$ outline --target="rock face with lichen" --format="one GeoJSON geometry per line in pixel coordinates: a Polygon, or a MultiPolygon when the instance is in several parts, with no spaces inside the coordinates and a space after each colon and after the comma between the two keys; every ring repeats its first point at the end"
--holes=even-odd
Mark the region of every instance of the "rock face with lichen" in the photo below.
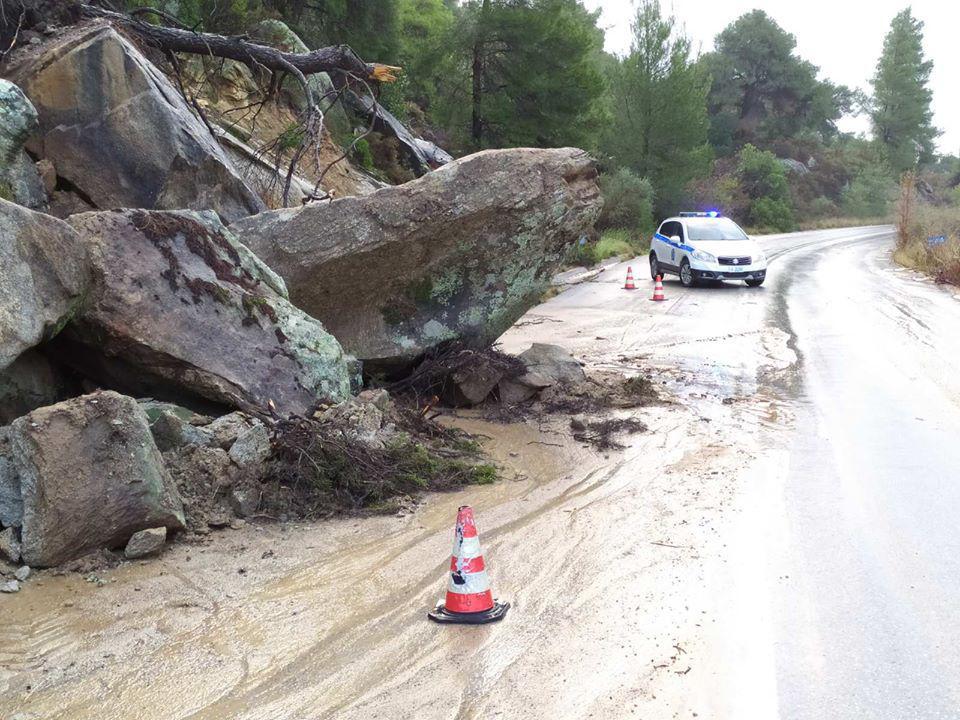
{"type": "Polygon", "coordinates": [[[64,222],[0,199],[0,397],[4,396],[4,371],[23,353],[56,333],[76,312],[82,302],[89,280],[86,252],[75,231],[64,222]]]}
{"type": "Polygon", "coordinates": [[[443,340],[460,339],[479,344],[491,343],[539,299],[568,246],[592,226],[602,206],[593,159],[580,149],[487,150],[454,162],[405,185],[382,189],[369,196],[308,205],[302,209],[267,212],[240,221],[232,228],[246,245],[285,279],[293,302],[319,319],[370,371],[400,369],[443,340]]]}
{"type": "Polygon", "coordinates": [[[57,355],[88,377],[131,394],[173,399],[198,398],[249,411],[263,410],[272,399],[279,414],[304,413],[319,400],[340,401],[349,395],[348,365],[340,345],[318,322],[289,303],[283,281],[234,238],[212,212],[127,210],[78,214],[69,218],[89,252],[94,277],[85,309],[57,340],[57,355]]]}
{"type": "Polygon", "coordinates": [[[53,566],[97,548],[122,546],[136,531],[157,526],[174,529],[183,528],[184,517],[180,498],[152,438],[146,416],[133,399],[111,392],[98,392],[33,411],[4,429],[8,441],[0,446],[0,460],[5,461],[16,482],[12,487],[20,494],[19,517],[6,517],[2,522],[20,530],[22,560],[31,566],[53,566]]]}
{"type": "Polygon", "coordinates": [[[119,207],[213,209],[227,222],[263,210],[263,202],[246,184],[205,125],[193,113],[172,83],[132,45],[113,28],[96,25],[81,31],[63,34],[57,41],[46,44],[42,52],[17,59],[8,70],[37,110],[39,128],[26,145],[34,155],[51,160],[59,177],[85,202],[104,209],[119,207]]]}

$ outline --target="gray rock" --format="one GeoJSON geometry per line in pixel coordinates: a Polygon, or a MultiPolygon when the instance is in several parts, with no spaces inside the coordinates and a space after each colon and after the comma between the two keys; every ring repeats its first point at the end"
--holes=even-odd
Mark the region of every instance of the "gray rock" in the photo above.
{"type": "Polygon", "coordinates": [[[88,286],[90,272],[85,249],[75,231],[64,222],[0,199],[0,285],[0,372],[6,368],[26,350],[55,335],[78,310],[88,286]]]}
{"type": "Polygon", "coordinates": [[[177,413],[166,410],[160,410],[155,419],[150,420],[150,430],[159,450],[163,453],[173,449],[177,449],[190,445],[205,445],[210,443],[210,437],[202,428],[198,428],[183,420],[177,413]]]}
{"type": "Polygon", "coordinates": [[[0,536],[0,546],[5,532],[12,531],[14,527],[19,527],[22,521],[23,510],[19,476],[10,456],[9,428],[0,427],[0,525],[7,528],[0,536]]]}
{"type": "Polygon", "coordinates": [[[122,36],[109,26],[95,25],[80,34],[68,33],[7,71],[29,97],[39,114],[39,132],[30,139],[26,148],[37,156],[52,160],[59,176],[67,180],[99,208],[132,207],[152,208],[165,207],[212,209],[228,222],[264,210],[263,203],[244,182],[203,123],[192,112],[171,82],[122,36]]]}
{"type": "Polygon", "coordinates": [[[0,168],[4,168],[10,165],[18,157],[31,133],[38,127],[37,112],[27,97],[19,87],[10,81],[0,78],[0,168]]]}
{"type": "Polygon", "coordinates": [[[125,542],[134,531],[161,526],[183,528],[184,520],[181,501],[149,431],[146,415],[133,399],[114,392],[97,392],[34,411],[10,424],[11,457],[20,478],[23,504],[22,559],[29,565],[41,568],[56,565],[95,549],[115,547],[125,542]]]}
{"type": "Polygon", "coordinates": [[[0,557],[4,557],[15,564],[19,562],[22,554],[22,550],[20,541],[18,537],[16,528],[12,527],[8,527],[0,532],[0,557]]]}
{"type": "Polygon", "coordinates": [[[479,362],[467,368],[456,371],[452,374],[451,379],[456,390],[454,398],[447,398],[456,405],[475,405],[483,402],[504,376],[504,370],[495,366],[488,362],[479,362]]]}
{"type": "Polygon", "coordinates": [[[485,151],[456,161],[404,185],[381,189],[369,196],[344,198],[303,208],[271,211],[238,222],[232,228],[239,238],[286,280],[293,302],[322,321],[350,353],[361,359],[370,373],[407,366],[428,349],[456,337],[480,344],[492,342],[541,297],[570,243],[575,242],[594,221],[602,205],[593,162],[583,150],[567,149],[521,149],[485,151]]]}
{"type": "Polygon", "coordinates": [[[231,491],[230,498],[230,505],[236,515],[241,518],[251,517],[259,509],[260,494],[255,488],[236,488],[231,491]]]}
{"type": "Polygon", "coordinates": [[[240,467],[246,467],[259,465],[266,461],[271,451],[270,437],[267,428],[259,421],[255,420],[253,425],[240,433],[236,440],[230,448],[229,455],[232,461],[240,467]]]}
{"type": "Polygon", "coordinates": [[[83,349],[63,352],[87,376],[133,395],[171,398],[192,396],[249,411],[264,408],[271,399],[280,414],[304,413],[320,399],[342,400],[350,394],[346,359],[339,343],[320,323],[297,309],[285,298],[283,282],[232,235],[212,213],[127,211],[87,213],[69,218],[89,250],[94,279],[85,310],[76,319],[65,339],[83,349]]]}
{"type": "Polygon", "coordinates": [[[347,401],[331,407],[322,412],[318,418],[322,423],[326,423],[345,436],[377,448],[382,448],[385,442],[393,433],[384,433],[384,413],[373,403],[364,401],[357,398],[352,398],[347,401]]]}
{"type": "Polygon", "coordinates": [[[124,556],[128,559],[136,559],[153,553],[159,550],[164,545],[167,535],[167,528],[163,526],[160,527],[150,528],[138,531],[131,536],[126,545],[124,552],[124,556]]]}
{"type": "Polygon", "coordinates": [[[19,592],[20,588],[19,582],[15,579],[4,582],[0,585],[0,593],[14,593],[19,592]]]}
{"type": "Polygon", "coordinates": [[[568,385],[574,385],[585,381],[585,374],[581,365],[566,349],[556,345],[541,343],[534,343],[531,347],[520,355],[529,372],[556,383],[568,385]]]}
{"type": "Polygon", "coordinates": [[[203,428],[203,432],[208,436],[211,445],[227,450],[235,443],[238,437],[252,426],[254,419],[242,412],[235,412],[217,418],[203,428]]]}
{"type": "Polygon", "coordinates": [[[537,373],[530,372],[513,379],[502,379],[498,385],[498,391],[501,401],[508,405],[518,404],[531,399],[542,390],[554,384],[552,380],[537,373]]]}
{"type": "Polygon", "coordinates": [[[31,568],[27,565],[23,565],[16,570],[14,574],[16,579],[20,582],[25,582],[30,576],[32,572],[31,568]]]}
{"type": "Polygon", "coordinates": [[[803,162],[790,158],[778,158],[778,161],[788,172],[800,175],[805,175],[811,171],[803,162]]]}

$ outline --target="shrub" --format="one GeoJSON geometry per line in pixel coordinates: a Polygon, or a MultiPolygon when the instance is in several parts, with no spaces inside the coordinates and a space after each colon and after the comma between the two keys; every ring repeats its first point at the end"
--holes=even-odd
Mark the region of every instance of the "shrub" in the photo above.
{"type": "Polygon", "coordinates": [[[604,201],[604,207],[597,223],[598,229],[613,228],[628,228],[640,233],[653,232],[653,209],[654,193],[651,183],[645,178],[641,178],[629,169],[622,168],[614,172],[601,175],[600,186],[604,201]]]}
{"type": "Polygon", "coordinates": [[[750,222],[753,227],[759,230],[776,230],[782,232],[790,232],[796,225],[792,209],[788,201],[766,197],[762,197],[753,201],[750,208],[750,222]]]}
{"type": "Polygon", "coordinates": [[[878,167],[867,166],[860,171],[843,193],[842,200],[843,211],[848,215],[856,217],[880,217],[885,216],[890,212],[892,203],[896,192],[895,185],[889,176],[878,167]]]}
{"type": "Polygon", "coordinates": [[[611,257],[631,257],[635,255],[634,245],[630,241],[630,233],[625,230],[620,229],[605,231],[595,246],[594,251],[597,261],[601,261],[611,257]]]}

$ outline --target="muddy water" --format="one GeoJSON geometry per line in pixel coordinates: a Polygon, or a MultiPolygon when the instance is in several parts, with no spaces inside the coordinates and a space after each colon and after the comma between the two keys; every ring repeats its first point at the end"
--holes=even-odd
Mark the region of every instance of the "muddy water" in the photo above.
{"type": "Polygon", "coordinates": [[[85,577],[43,575],[14,596],[0,598],[0,718],[22,713],[35,718],[307,718],[674,717],[702,711],[710,700],[701,690],[715,678],[715,655],[704,639],[719,614],[712,593],[723,573],[730,520],[749,469],[770,460],[764,434],[781,428],[791,412],[771,381],[789,376],[796,363],[789,329],[773,321],[775,291],[728,287],[708,295],[667,283],[668,303],[650,303],[645,294],[622,291],[620,266],[532,310],[501,342],[513,351],[539,340],[566,345],[593,367],[629,371],[653,367],[677,403],[638,411],[653,431],[631,438],[629,450],[602,455],[573,444],[564,420],[507,427],[468,418],[457,421],[489,437],[485,445],[511,478],[497,485],[430,497],[413,515],[276,527],[259,525],[217,534],[198,544],[176,544],[159,559],[85,577]],[[504,623],[480,627],[438,627],[424,615],[442,596],[455,510],[467,502],[475,507],[495,593],[514,605],[504,623]]]}

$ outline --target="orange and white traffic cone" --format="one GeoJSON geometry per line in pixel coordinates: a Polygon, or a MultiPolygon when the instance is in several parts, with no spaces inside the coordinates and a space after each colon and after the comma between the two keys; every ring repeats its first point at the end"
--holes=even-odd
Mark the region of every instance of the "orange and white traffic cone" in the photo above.
{"type": "Polygon", "coordinates": [[[628,266],[626,280],[625,284],[624,289],[629,290],[633,290],[637,289],[634,280],[632,272],[632,267],[628,266]]]}
{"type": "Polygon", "coordinates": [[[470,506],[461,506],[458,511],[453,549],[450,564],[449,581],[445,603],[428,613],[430,619],[442,623],[482,624],[502,620],[510,607],[509,603],[499,603],[494,599],[491,591],[472,510],[470,506]]]}
{"type": "Polygon", "coordinates": [[[653,301],[664,301],[665,299],[661,276],[658,275],[656,278],[654,292],[653,297],[650,299],[653,301]]]}

